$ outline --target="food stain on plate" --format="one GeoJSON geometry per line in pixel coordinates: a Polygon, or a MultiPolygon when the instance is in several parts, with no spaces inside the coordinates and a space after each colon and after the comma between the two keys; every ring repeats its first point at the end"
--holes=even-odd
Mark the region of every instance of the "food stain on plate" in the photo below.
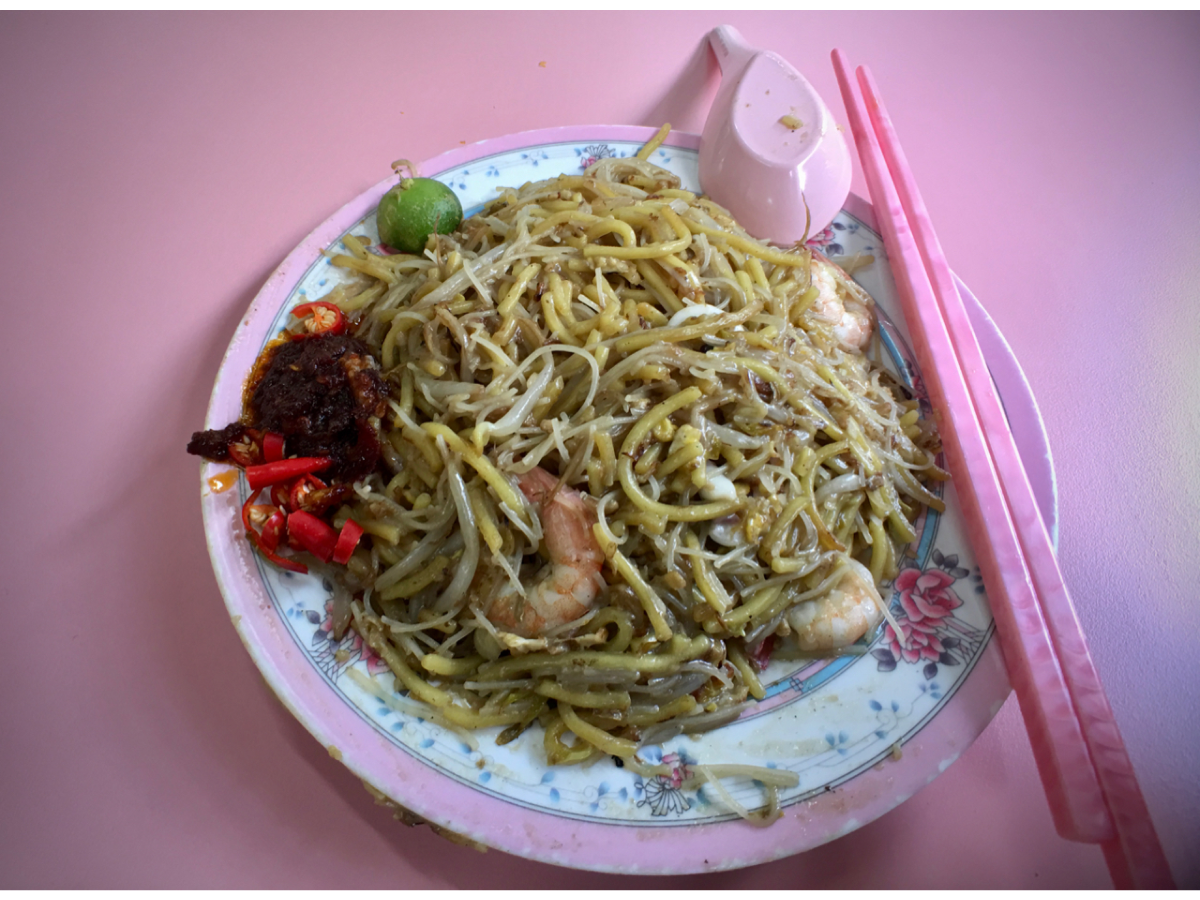
{"type": "Polygon", "coordinates": [[[206,481],[210,491],[215,494],[223,493],[228,490],[236,484],[238,473],[238,469],[229,469],[210,477],[206,481]]]}

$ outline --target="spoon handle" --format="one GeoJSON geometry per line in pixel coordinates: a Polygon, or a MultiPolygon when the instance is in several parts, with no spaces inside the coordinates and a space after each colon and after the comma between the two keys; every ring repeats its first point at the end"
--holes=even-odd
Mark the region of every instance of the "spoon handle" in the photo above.
{"type": "Polygon", "coordinates": [[[746,42],[736,28],[725,24],[712,30],[708,36],[708,41],[714,52],[721,67],[723,77],[727,78],[741,70],[759,50],[746,42]]]}

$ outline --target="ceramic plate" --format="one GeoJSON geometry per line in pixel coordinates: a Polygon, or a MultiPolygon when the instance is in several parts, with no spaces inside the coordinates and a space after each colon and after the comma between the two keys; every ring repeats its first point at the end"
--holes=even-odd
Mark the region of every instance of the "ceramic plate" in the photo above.
{"type": "MultiPolygon", "coordinates": [[[[548,767],[543,761],[539,728],[503,747],[494,745],[494,732],[452,733],[422,718],[419,707],[391,691],[392,680],[351,631],[338,643],[331,639],[327,589],[318,578],[279,571],[255,556],[241,534],[239,511],[247,486],[213,494],[206,480],[227,467],[204,463],[202,502],[210,554],[233,623],[270,687],[306,728],[359,777],[409,811],[463,838],[525,857],[572,867],[631,873],[680,873],[741,867],[804,851],[854,830],[896,806],[951,765],[988,723],[1010,692],[977,567],[967,544],[952,485],[945,486],[946,513],[925,513],[891,600],[901,634],[886,630],[859,654],[811,663],[773,663],[763,677],[768,696],[727,727],[642,750],[644,760],[668,764],[674,776],[645,780],[608,758],[587,767],[548,767]],[[686,790],[680,786],[689,766],[699,763],[746,763],[795,771],[800,786],[782,793],[783,818],[764,830],[739,821],[710,789],[686,790]]],[[[376,241],[373,211],[393,177],[353,200],[311,234],[269,279],[235,334],[216,380],[206,426],[218,429],[239,416],[243,380],[266,341],[278,332],[292,306],[327,293],[341,276],[320,253],[350,232],[376,241]]],[[[423,164],[420,171],[454,187],[468,216],[496,194],[496,188],[581,171],[598,157],[633,155],[653,130],[629,127],[578,127],[518,134],[457,149],[423,164]]],[[[854,196],[832,225],[811,242],[831,257],[870,254],[876,261],[855,274],[884,312],[882,359],[928,407],[896,304],[893,284],[869,205],[854,196]]],[[[1047,523],[1055,526],[1053,471],[1040,418],[1021,371],[1001,336],[966,288],[961,285],[1047,523]]],[[[679,174],[687,188],[698,189],[697,136],[674,134],[651,160],[679,174]]],[[[745,780],[727,782],[730,793],[748,808],[762,805],[760,786],[745,780]]]]}

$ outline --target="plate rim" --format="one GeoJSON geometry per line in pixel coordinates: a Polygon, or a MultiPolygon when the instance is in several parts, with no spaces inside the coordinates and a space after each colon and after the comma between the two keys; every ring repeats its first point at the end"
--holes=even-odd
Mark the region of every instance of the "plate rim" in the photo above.
{"type": "MultiPolygon", "coordinates": [[[[765,831],[732,821],[663,828],[633,824],[611,825],[570,819],[508,803],[449,778],[418,758],[400,753],[365,723],[335,691],[306,669],[312,667],[282,626],[259,579],[248,543],[235,540],[229,517],[237,513],[236,491],[212,494],[206,481],[222,465],[205,462],[200,471],[205,537],[217,582],[234,627],[267,685],[284,707],[336,758],[361,779],[422,818],[460,836],[512,854],[562,866],[634,874],[680,874],[744,867],[799,853],[840,837],[888,812],[950,765],[979,735],[1006,700],[1009,689],[997,640],[990,641],[972,672],[934,718],[905,744],[902,760],[862,773],[833,791],[787,808],[784,818],[765,831]],[[371,755],[381,751],[391,758],[393,772],[380,772],[371,755]],[[282,662],[301,665],[285,678],[282,662]],[[421,790],[431,775],[437,792],[421,790]]],[[[265,315],[273,316],[308,269],[315,254],[372,209],[396,177],[389,176],[349,201],[311,231],[270,275],[242,317],[215,376],[205,427],[220,427],[240,414],[242,359],[257,352],[248,342],[249,329],[265,315]],[[229,392],[226,383],[237,377],[237,389],[229,392]]],[[[644,142],[658,130],[649,126],[561,126],[518,132],[453,148],[418,165],[422,174],[436,174],[496,154],[546,144],[597,140],[644,142]]],[[[987,349],[1003,357],[1002,378],[1020,377],[1014,387],[1028,403],[1034,448],[1048,466],[1050,490],[1048,527],[1057,534],[1057,506],[1053,466],[1040,413],[1027,381],[1006,341],[972,293],[959,281],[965,300],[987,349]]],[[[851,193],[845,209],[871,226],[875,221],[869,202],[851,193]]],[[[665,145],[697,151],[700,136],[673,131],[665,145]]]]}

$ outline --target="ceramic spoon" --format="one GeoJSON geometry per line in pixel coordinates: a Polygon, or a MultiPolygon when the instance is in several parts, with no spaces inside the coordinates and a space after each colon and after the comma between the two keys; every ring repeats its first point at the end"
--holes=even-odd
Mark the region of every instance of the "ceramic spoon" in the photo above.
{"type": "Polygon", "coordinates": [[[722,81],[707,118],[699,149],[699,172],[702,190],[730,211],[751,235],[785,245],[805,238],[806,208],[811,218],[808,234],[815,234],[830,224],[848,196],[851,179],[851,164],[848,147],[825,103],[803,76],[777,54],[749,46],[732,26],[720,26],[707,35],[722,70],[722,81]]]}

